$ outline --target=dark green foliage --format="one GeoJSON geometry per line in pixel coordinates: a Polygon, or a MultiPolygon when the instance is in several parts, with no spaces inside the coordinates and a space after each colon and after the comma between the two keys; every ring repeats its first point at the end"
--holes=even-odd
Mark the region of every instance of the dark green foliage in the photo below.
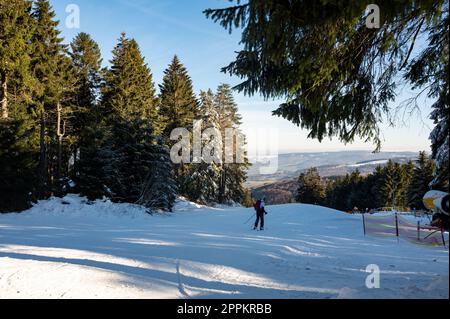
{"type": "Polygon", "coordinates": [[[0,212],[17,211],[27,208],[35,197],[37,159],[36,154],[37,137],[35,133],[33,120],[28,108],[31,93],[35,84],[30,70],[31,52],[30,42],[34,29],[34,22],[31,16],[32,5],[30,1],[22,0],[0,0],[0,212]]]}
{"type": "Polygon", "coordinates": [[[220,178],[218,182],[218,199],[219,203],[239,202],[244,198],[245,192],[243,185],[247,177],[247,170],[250,165],[248,161],[247,155],[244,149],[245,141],[244,137],[240,129],[241,121],[241,117],[238,112],[238,108],[233,96],[231,87],[227,84],[221,84],[216,91],[215,101],[218,118],[219,129],[222,135],[222,140],[225,145],[227,141],[226,129],[234,129],[234,135],[232,140],[233,146],[231,154],[227,154],[227,150],[224,148],[224,156],[220,171],[220,178]],[[233,159],[233,163],[227,163],[227,156],[233,159]],[[239,162],[238,154],[243,154],[244,158],[239,162]],[[237,143],[240,138],[242,143],[237,143]]]}
{"type": "Polygon", "coordinates": [[[413,172],[413,167],[412,163],[401,165],[390,160],[386,166],[383,171],[383,178],[381,188],[381,206],[386,207],[408,207],[407,198],[407,193],[413,172]]]}
{"type": "MultiPolygon", "coordinates": [[[[173,130],[177,128],[184,128],[192,132],[194,120],[199,119],[198,102],[194,93],[191,79],[186,69],[180,62],[177,56],[174,56],[172,62],[164,72],[163,82],[160,86],[160,94],[159,117],[161,125],[157,129],[166,141],[169,147],[173,146],[177,141],[170,141],[170,137],[173,130]]],[[[193,191],[189,189],[191,184],[195,187],[191,178],[192,168],[193,164],[185,163],[174,164],[174,172],[180,194],[189,198],[195,198],[198,196],[192,195],[193,191]]]]}
{"type": "Polygon", "coordinates": [[[424,88],[430,98],[436,99],[436,102],[432,105],[433,111],[430,118],[434,121],[435,127],[430,136],[432,147],[432,157],[436,162],[435,178],[432,182],[432,187],[448,192],[449,178],[449,115],[450,111],[449,100],[449,17],[449,4],[448,0],[444,2],[443,12],[440,17],[434,21],[430,28],[426,30],[429,44],[411,63],[405,76],[405,79],[409,80],[415,88],[424,88]]]}
{"type": "Polygon", "coordinates": [[[29,45],[34,29],[34,22],[31,17],[31,1],[23,0],[0,0],[0,104],[0,117],[4,118],[15,117],[20,113],[22,115],[26,111],[25,102],[29,102],[29,96],[34,84],[30,71],[30,60],[31,46],[29,45]],[[14,107],[20,104],[20,108],[14,107]]]}
{"type": "Polygon", "coordinates": [[[113,200],[121,202],[137,202],[146,178],[149,173],[152,159],[151,155],[153,138],[151,128],[142,119],[136,118],[135,119],[126,121],[121,119],[116,120],[112,126],[110,138],[104,151],[108,160],[105,169],[108,181],[106,185],[110,188],[113,200]]]}
{"type": "Polygon", "coordinates": [[[101,81],[101,62],[102,62],[100,50],[96,42],[86,33],[80,33],[75,38],[70,45],[71,49],[70,55],[72,62],[72,66],[76,79],[75,88],[72,98],[73,110],[71,120],[72,127],[71,132],[76,137],[71,150],[74,161],[74,167],[72,175],[72,179],[76,182],[76,190],[91,200],[104,197],[109,195],[106,186],[105,173],[103,169],[106,164],[106,158],[103,153],[102,148],[105,142],[105,127],[103,123],[103,115],[100,111],[98,100],[101,81]]]}
{"type": "Polygon", "coordinates": [[[407,195],[408,199],[408,203],[410,207],[417,209],[425,209],[423,202],[423,197],[427,191],[431,190],[431,185],[430,185],[433,180],[433,175],[435,168],[435,163],[427,156],[426,152],[420,152],[411,182],[409,186],[407,195]]]}
{"type": "Polygon", "coordinates": [[[152,130],[146,121],[136,118],[131,121],[118,120],[112,125],[111,138],[103,151],[107,161],[104,169],[106,177],[106,184],[111,193],[110,195],[113,200],[120,202],[140,203],[153,210],[171,210],[177,194],[177,188],[172,176],[172,169],[168,150],[165,146],[155,142],[152,130]]]}
{"type": "Polygon", "coordinates": [[[314,204],[319,205],[323,204],[325,196],[325,186],[318,172],[317,168],[310,168],[306,173],[302,173],[299,177],[298,182],[298,187],[297,194],[295,198],[297,202],[308,204],[314,204]]]}
{"type": "Polygon", "coordinates": [[[187,172],[184,179],[182,194],[191,200],[203,203],[221,203],[226,204],[239,203],[245,198],[245,190],[243,185],[247,177],[246,173],[249,163],[244,148],[244,144],[238,143],[238,138],[241,133],[240,129],[241,119],[229,85],[223,84],[218,87],[216,94],[209,90],[200,94],[200,111],[202,123],[203,140],[202,145],[203,152],[199,159],[200,162],[194,162],[191,164],[182,166],[187,172]],[[226,149],[225,145],[227,128],[234,130],[234,136],[232,137],[233,149],[226,149]],[[216,159],[211,163],[211,158],[206,162],[207,154],[205,150],[207,146],[213,148],[216,159]],[[206,136],[206,130],[215,130],[217,137],[206,136]],[[233,161],[227,162],[226,151],[230,153],[228,156],[233,161]],[[238,153],[243,154],[243,159],[238,157],[238,153]],[[222,152],[220,157],[217,152],[222,152]]]}
{"type": "Polygon", "coordinates": [[[286,100],[274,113],[309,131],[309,137],[322,140],[327,136],[336,136],[344,142],[351,142],[357,137],[376,143],[378,150],[381,144],[379,126],[385,115],[390,116],[389,103],[393,101],[402,76],[420,92],[426,92],[431,98],[437,98],[432,116],[437,126],[432,135],[433,158],[437,160],[438,171],[436,181],[448,187],[449,91],[448,47],[449,41],[449,0],[429,1],[379,1],[375,3],[380,7],[381,21],[379,29],[367,28],[366,19],[368,14],[365,10],[368,3],[363,1],[308,1],[302,0],[286,1],[270,0],[264,1],[250,0],[246,2],[235,0],[236,5],[228,8],[204,11],[207,16],[230,31],[234,29],[242,30],[242,40],[243,48],[232,63],[222,70],[244,80],[235,88],[249,95],[259,92],[266,98],[282,98],[286,100]],[[417,40],[426,36],[425,45],[417,46],[417,40]]]}
{"type": "Polygon", "coordinates": [[[77,162],[77,172],[74,178],[76,185],[75,190],[90,200],[98,199],[104,197],[109,197],[111,196],[110,192],[106,186],[108,182],[105,168],[108,163],[109,158],[105,148],[105,131],[104,127],[94,127],[86,127],[83,132],[83,136],[85,137],[87,142],[80,145],[79,151],[81,156],[77,162]]]}
{"type": "Polygon", "coordinates": [[[155,92],[150,71],[145,63],[135,40],[126,38],[123,34],[113,52],[112,67],[106,72],[104,85],[102,89],[103,94],[101,110],[104,117],[105,129],[105,137],[103,145],[99,151],[99,162],[104,164],[102,179],[107,182],[99,188],[100,193],[106,189],[112,199],[119,202],[141,203],[152,209],[171,210],[177,190],[172,181],[172,172],[169,154],[163,145],[157,144],[153,127],[153,122],[157,125],[155,92]]]}
{"type": "MultiPolygon", "coordinates": [[[[205,158],[206,153],[204,151],[199,158],[195,158],[196,162],[189,166],[189,173],[185,181],[186,185],[185,189],[187,198],[193,201],[198,202],[203,204],[214,203],[218,201],[218,182],[220,178],[221,170],[221,164],[219,163],[206,161],[205,158]]],[[[215,95],[210,89],[206,92],[201,91],[199,110],[201,115],[202,125],[201,129],[203,133],[207,129],[217,129],[220,133],[220,127],[218,119],[218,112],[214,101],[215,95]]],[[[208,144],[215,146],[215,151],[218,151],[223,146],[220,141],[215,140],[211,140],[211,137],[203,136],[201,145],[202,149],[208,144]]]]}
{"type": "Polygon", "coordinates": [[[68,176],[68,160],[67,149],[69,145],[64,143],[63,137],[68,133],[69,123],[67,119],[68,115],[71,111],[70,94],[73,89],[74,82],[70,59],[67,55],[67,46],[62,44],[63,40],[57,27],[58,23],[55,19],[55,13],[47,0],[37,0],[34,5],[32,16],[35,22],[35,27],[32,38],[31,71],[37,83],[34,89],[32,101],[32,111],[35,116],[38,128],[41,132],[40,143],[39,190],[39,197],[44,198],[55,194],[60,196],[63,192],[63,176],[68,176]]]}
{"type": "Polygon", "coordinates": [[[156,103],[155,90],[151,72],[144,60],[137,43],[134,39],[128,39],[124,33],[113,51],[113,56],[110,69],[105,73],[104,84],[102,88],[103,97],[102,101],[103,115],[109,117],[120,117],[125,120],[130,119],[134,119],[136,116],[148,119],[152,125],[156,125],[156,103]]]}
{"type": "Polygon", "coordinates": [[[384,207],[408,208],[423,209],[422,199],[424,195],[430,188],[430,183],[433,179],[434,162],[427,157],[425,152],[421,152],[418,159],[417,164],[410,162],[406,164],[401,164],[391,161],[384,167],[378,167],[373,173],[366,176],[361,176],[357,171],[344,177],[340,177],[328,182],[326,192],[326,197],[325,204],[330,207],[344,211],[349,211],[356,207],[360,210],[383,208],[384,207]]]}
{"type": "Polygon", "coordinates": [[[36,111],[39,115],[40,110],[54,111],[56,104],[62,100],[66,91],[68,73],[70,65],[70,61],[67,56],[67,46],[62,44],[63,40],[60,36],[60,32],[57,28],[59,23],[55,20],[55,14],[48,1],[49,0],[37,0],[34,7],[33,16],[36,26],[34,31],[32,40],[33,44],[32,61],[32,71],[39,84],[36,90],[34,99],[36,104],[36,111]]]}
{"type": "Polygon", "coordinates": [[[136,41],[128,38],[123,34],[114,50],[110,68],[101,70],[102,59],[99,47],[87,33],[79,33],[69,46],[64,45],[53,10],[48,0],[0,0],[0,101],[1,105],[0,136],[0,212],[21,210],[29,207],[32,201],[53,196],[63,197],[68,191],[75,191],[91,200],[106,197],[118,202],[140,203],[152,210],[171,210],[180,187],[182,193],[195,200],[206,203],[219,201],[219,194],[222,202],[240,202],[244,196],[243,184],[248,163],[222,165],[203,162],[197,165],[172,165],[168,148],[173,144],[168,140],[172,129],[178,127],[192,129],[193,120],[202,118],[205,122],[205,128],[213,126],[223,130],[224,126],[238,128],[240,120],[229,86],[220,86],[218,95],[210,94],[209,99],[211,103],[200,115],[191,79],[184,67],[175,56],[165,75],[159,100],[156,96],[152,76],[136,41]],[[76,186],[69,189],[69,180],[73,180],[76,186]],[[223,182],[219,193],[219,180],[223,182]],[[223,121],[219,121],[219,110],[223,121]]]}
{"type": "Polygon", "coordinates": [[[160,86],[160,99],[159,114],[161,122],[161,127],[162,135],[168,140],[173,129],[178,128],[183,128],[192,129],[194,120],[198,118],[199,113],[198,108],[198,102],[193,91],[192,82],[185,67],[181,63],[177,56],[174,56],[172,62],[164,72],[163,82],[160,86]]]}
{"type": "Polygon", "coordinates": [[[173,178],[172,166],[170,160],[170,156],[169,149],[160,142],[151,146],[151,157],[148,175],[142,186],[140,196],[137,202],[138,203],[155,210],[172,211],[173,205],[175,201],[178,189],[175,181],[173,178]]]}
{"type": "Polygon", "coordinates": [[[25,122],[18,120],[4,120],[0,119],[0,213],[5,212],[17,211],[29,208],[31,201],[35,199],[34,196],[37,177],[36,172],[38,155],[37,151],[30,142],[31,133],[25,122]]]}
{"type": "Polygon", "coordinates": [[[72,126],[71,133],[77,137],[72,150],[75,161],[75,172],[77,169],[77,159],[87,156],[80,151],[80,147],[92,142],[88,136],[90,128],[97,126],[100,122],[100,116],[98,106],[99,89],[101,81],[100,72],[102,60],[100,50],[97,43],[91,39],[90,35],[83,33],[79,33],[75,38],[70,45],[71,49],[70,55],[72,62],[72,67],[76,80],[72,100],[72,113],[71,122],[72,126]]]}

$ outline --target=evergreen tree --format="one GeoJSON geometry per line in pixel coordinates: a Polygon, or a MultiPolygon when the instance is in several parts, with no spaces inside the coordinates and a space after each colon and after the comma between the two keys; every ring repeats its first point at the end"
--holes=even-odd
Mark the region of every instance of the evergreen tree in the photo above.
{"type": "Polygon", "coordinates": [[[111,134],[103,151],[106,158],[105,172],[107,177],[107,185],[111,192],[112,200],[119,202],[129,202],[134,203],[139,199],[144,182],[150,171],[152,159],[152,154],[153,133],[151,128],[146,121],[137,117],[131,120],[115,120],[111,129],[111,134]]]}
{"type": "Polygon", "coordinates": [[[169,151],[164,145],[156,142],[151,128],[146,121],[137,117],[133,120],[123,121],[115,121],[112,130],[112,134],[104,153],[108,160],[105,168],[106,182],[110,191],[110,195],[114,201],[138,203],[155,210],[171,210],[177,194],[177,186],[173,179],[169,151]]]}
{"type": "Polygon", "coordinates": [[[33,199],[32,195],[35,191],[35,188],[37,184],[35,171],[37,167],[37,153],[30,137],[33,132],[20,120],[10,120],[6,121],[0,119],[0,213],[23,210],[29,208],[33,199]]]}
{"type": "MultiPolygon", "coordinates": [[[[412,83],[414,88],[425,88],[429,97],[437,100],[432,106],[433,110],[430,117],[434,121],[435,127],[431,133],[430,138],[432,145],[432,157],[436,162],[435,178],[431,182],[430,186],[436,189],[440,189],[448,192],[449,178],[449,114],[450,110],[449,101],[449,0],[443,2],[441,14],[432,21],[429,28],[424,30],[428,37],[428,45],[412,60],[405,77],[408,80],[412,83]]],[[[440,8],[436,2],[436,7],[440,8]]]]}
{"type": "Polygon", "coordinates": [[[86,143],[80,145],[80,157],[77,162],[77,170],[74,179],[76,186],[75,190],[90,200],[94,200],[104,197],[111,197],[111,193],[107,186],[108,184],[107,172],[105,168],[111,158],[109,150],[106,146],[108,132],[104,126],[88,126],[83,131],[83,136],[86,140],[86,143]]]}
{"type": "Polygon", "coordinates": [[[414,172],[411,183],[410,183],[407,195],[408,199],[408,205],[413,208],[418,209],[424,209],[423,201],[423,197],[430,188],[429,186],[433,179],[433,175],[435,167],[434,163],[428,156],[425,151],[420,152],[416,167],[414,168],[414,172]]]}
{"type": "Polygon", "coordinates": [[[408,163],[401,165],[401,200],[400,205],[405,208],[409,207],[408,202],[408,191],[410,187],[414,175],[414,171],[415,165],[412,161],[408,161],[408,163]]]}
{"type": "Polygon", "coordinates": [[[448,163],[448,114],[449,106],[448,91],[449,0],[427,1],[382,1],[377,3],[381,11],[381,22],[379,28],[368,28],[366,21],[370,17],[366,9],[367,3],[360,1],[348,1],[343,4],[341,0],[319,1],[307,1],[303,0],[283,1],[273,0],[244,2],[236,0],[231,7],[205,11],[206,16],[230,31],[234,29],[242,30],[242,49],[232,63],[222,70],[244,80],[235,88],[249,95],[259,93],[268,98],[283,98],[287,100],[273,113],[309,130],[310,137],[322,140],[327,136],[336,136],[344,142],[351,142],[358,136],[366,140],[372,140],[380,147],[380,124],[384,115],[390,114],[389,103],[395,99],[395,90],[404,75],[416,87],[426,87],[420,92],[427,92],[432,96],[439,96],[433,116],[437,122],[437,128],[432,137],[436,155],[440,162],[448,163]],[[429,36],[425,45],[418,46],[418,38],[429,36]],[[418,50],[418,59],[412,59],[412,53],[418,50]]]}
{"type": "Polygon", "coordinates": [[[188,199],[205,204],[209,204],[218,202],[218,182],[220,178],[221,170],[221,163],[212,160],[215,154],[211,152],[221,152],[223,148],[222,141],[207,135],[208,130],[215,130],[220,133],[219,116],[215,105],[214,94],[211,90],[200,92],[200,104],[199,108],[202,122],[202,139],[201,143],[202,153],[199,158],[193,158],[193,164],[189,166],[189,173],[185,182],[188,199]]]}
{"type": "MultiPolygon", "coordinates": [[[[93,153],[98,154],[100,162],[102,157],[106,168],[98,173],[103,175],[100,180],[106,180],[110,196],[115,200],[134,202],[138,199],[148,168],[145,163],[149,161],[148,153],[153,139],[153,129],[152,125],[156,117],[156,102],[155,91],[150,71],[141,54],[138,45],[135,40],[126,38],[126,34],[122,34],[118,44],[113,51],[113,57],[111,61],[111,68],[105,72],[104,82],[102,86],[102,97],[100,111],[104,127],[103,142],[101,142],[100,150],[92,149],[93,153]],[[139,152],[144,152],[144,157],[141,161],[139,152]]],[[[104,191],[104,187],[98,184],[100,193],[104,191]]]]}
{"type": "Polygon", "coordinates": [[[151,126],[156,126],[156,112],[157,100],[155,94],[155,90],[151,72],[144,60],[137,43],[134,39],[128,39],[123,32],[119,41],[113,52],[113,56],[110,69],[105,73],[104,84],[102,88],[102,100],[103,116],[106,116],[108,121],[112,121],[118,117],[124,120],[134,119],[136,116],[151,121],[151,126]]]}
{"type": "Polygon", "coordinates": [[[355,208],[359,210],[363,210],[363,209],[367,208],[368,204],[365,199],[366,194],[365,193],[365,180],[360,174],[359,170],[355,170],[355,171],[348,175],[348,188],[346,196],[344,197],[346,200],[346,206],[347,210],[351,210],[355,208]]]}
{"type": "Polygon", "coordinates": [[[373,198],[373,204],[368,208],[379,208],[383,206],[382,197],[383,199],[382,192],[382,188],[384,180],[384,168],[380,166],[377,166],[374,173],[370,175],[372,176],[370,180],[371,182],[370,193],[373,198]]]}
{"type": "MultiPolygon", "coordinates": [[[[166,140],[169,147],[174,145],[176,141],[169,141],[172,131],[176,128],[185,128],[192,132],[194,120],[199,119],[198,102],[194,93],[191,79],[186,69],[180,62],[177,56],[175,56],[169,66],[164,72],[163,82],[160,86],[160,100],[159,113],[161,125],[158,129],[166,140]]],[[[189,197],[189,186],[191,163],[183,163],[174,164],[174,172],[180,194],[189,197]]]]}
{"type": "Polygon", "coordinates": [[[220,176],[218,188],[218,199],[219,203],[236,202],[240,202],[243,198],[245,194],[243,185],[247,177],[247,170],[250,165],[248,161],[247,155],[244,149],[245,145],[245,137],[240,129],[241,121],[241,117],[238,111],[237,103],[235,103],[231,88],[228,84],[223,84],[218,87],[215,99],[215,103],[218,115],[218,122],[222,136],[222,140],[224,144],[224,148],[222,164],[220,170],[220,176]],[[227,130],[235,130],[232,138],[227,134],[227,130]],[[230,149],[226,148],[228,144],[230,149]]]}
{"type": "Polygon", "coordinates": [[[32,6],[31,1],[25,0],[0,0],[0,95],[1,111],[0,118],[7,119],[11,117],[18,119],[20,113],[26,113],[25,102],[29,104],[29,97],[31,89],[34,83],[30,71],[30,47],[29,43],[32,36],[34,25],[31,16],[31,10],[32,6]],[[14,108],[13,102],[16,106],[21,105],[21,107],[14,108]]]}
{"type": "Polygon", "coordinates": [[[407,193],[412,177],[414,169],[414,165],[411,162],[407,164],[401,165],[390,160],[384,170],[383,179],[381,189],[381,200],[382,206],[387,207],[408,207],[407,198],[407,193]]]}
{"type": "Polygon", "coordinates": [[[98,157],[98,163],[104,163],[104,168],[101,172],[105,185],[98,184],[96,189],[100,193],[106,190],[108,194],[114,201],[140,203],[152,209],[159,209],[170,210],[176,197],[176,188],[172,181],[172,173],[170,160],[167,149],[157,143],[153,129],[153,124],[156,117],[156,101],[151,74],[140,53],[136,41],[128,39],[123,35],[113,52],[112,67],[106,72],[102,100],[101,115],[105,117],[106,130],[100,138],[104,141],[100,150],[92,150],[98,157]]]}
{"type": "Polygon", "coordinates": [[[32,2],[25,0],[0,0],[0,212],[16,211],[28,208],[34,197],[36,185],[35,171],[37,166],[36,152],[38,143],[33,116],[29,111],[29,105],[31,101],[31,94],[36,84],[30,71],[31,51],[30,41],[34,31],[34,22],[31,16],[32,2]]]}
{"type": "MultiPolygon", "coordinates": [[[[71,120],[72,127],[71,132],[75,140],[72,152],[73,156],[76,175],[82,168],[78,167],[78,160],[89,155],[84,154],[84,149],[94,147],[94,145],[88,145],[99,141],[89,136],[89,132],[96,128],[100,125],[101,120],[98,108],[98,99],[101,80],[100,72],[102,60],[100,50],[98,45],[87,33],[80,33],[75,38],[70,45],[71,49],[70,55],[72,62],[72,68],[76,78],[75,89],[73,93],[73,112],[71,120]]],[[[89,161],[84,161],[86,165],[89,161]]]]}
{"type": "Polygon", "coordinates": [[[324,200],[325,196],[325,187],[319,174],[317,168],[309,168],[306,172],[301,174],[298,179],[298,187],[297,194],[295,198],[297,202],[308,204],[322,204],[324,200]]]}
{"type": "Polygon", "coordinates": [[[40,184],[39,189],[41,198],[54,193],[61,194],[63,188],[62,181],[63,175],[67,175],[65,169],[70,156],[63,154],[63,139],[67,122],[65,118],[70,111],[68,103],[68,95],[73,86],[70,60],[67,56],[67,47],[62,44],[63,39],[59,37],[60,33],[57,28],[58,22],[54,20],[55,14],[47,0],[37,0],[34,7],[33,16],[35,23],[35,27],[32,39],[32,55],[31,66],[32,72],[38,84],[35,89],[33,98],[34,112],[40,119],[40,159],[39,174],[40,184]]]}
{"type": "Polygon", "coordinates": [[[384,169],[383,180],[383,184],[381,188],[382,198],[382,207],[388,207],[395,206],[396,202],[396,196],[398,200],[397,194],[399,193],[399,178],[398,165],[391,160],[389,160],[387,165],[384,169]]]}
{"type": "Polygon", "coordinates": [[[186,69],[181,63],[177,56],[175,55],[171,63],[164,72],[163,82],[160,86],[160,100],[159,113],[162,123],[161,129],[164,137],[169,139],[173,129],[178,128],[185,128],[190,129],[193,125],[193,121],[198,118],[199,113],[198,108],[198,102],[193,91],[192,81],[186,69]]]}
{"type": "Polygon", "coordinates": [[[138,199],[137,203],[141,204],[153,210],[172,211],[178,190],[175,180],[173,179],[172,168],[169,149],[163,145],[161,139],[158,143],[153,145],[151,153],[150,168],[146,179],[142,187],[139,199],[138,199]]]}

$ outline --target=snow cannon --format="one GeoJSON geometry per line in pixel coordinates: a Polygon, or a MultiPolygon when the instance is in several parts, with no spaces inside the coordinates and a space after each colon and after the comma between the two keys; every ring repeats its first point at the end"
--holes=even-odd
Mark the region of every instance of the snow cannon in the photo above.
{"type": "Polygon", "coordinates": [[[449,213],[449,194],[445,192],[433,190],[427,192],[424,197],[423,200],[424,205],[427,209],[435,211],[439,210],[443,212],[448,215],[449,213]]]}

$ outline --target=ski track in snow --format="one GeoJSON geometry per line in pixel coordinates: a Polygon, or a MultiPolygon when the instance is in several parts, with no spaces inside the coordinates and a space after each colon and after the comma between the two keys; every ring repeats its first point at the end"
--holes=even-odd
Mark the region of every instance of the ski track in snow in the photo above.
{"type": "Polygon", "coordinates": [[[363,236],[360,216],[353,216],[322,207],[297,204],[269,206],[266,221],[268,228],[264,231],[254,231],[244,223],[252,213],[252,209],[223,207],[211,208],[179,200],[173,215],[148,215],[142,207],[128,204],[113,204],[107,201],[98,201],[90,205],[83,199],[74,195],[69,195],[62,199],[53,198],[42,202],[23,214],[0,215],[0,298],[243,298],[448,298],[449,264],[448,250],[441,247],[421,247],[393,238],[376,238],[363,236]],[[368,264],[377,264],[381,270],[381,286],[378,290],[365,288],[366,268],[368,264]]]}

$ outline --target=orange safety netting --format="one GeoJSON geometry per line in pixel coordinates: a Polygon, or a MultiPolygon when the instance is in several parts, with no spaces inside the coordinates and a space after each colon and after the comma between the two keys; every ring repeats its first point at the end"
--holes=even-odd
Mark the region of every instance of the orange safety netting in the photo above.
{"type": "Polygon", "coordinates": [[[364,231],[366,235],[383,236],[397,236],[416,244],[435,246],[440,246],[442,245],[447,246],[449,239],[448,232],[444,232],[439,228],[422,225],[419,223],[414,223],[403,217],[396,214],[392,214],[388,215],[380,216],[367,215],[363,215],[364,231]]]}

